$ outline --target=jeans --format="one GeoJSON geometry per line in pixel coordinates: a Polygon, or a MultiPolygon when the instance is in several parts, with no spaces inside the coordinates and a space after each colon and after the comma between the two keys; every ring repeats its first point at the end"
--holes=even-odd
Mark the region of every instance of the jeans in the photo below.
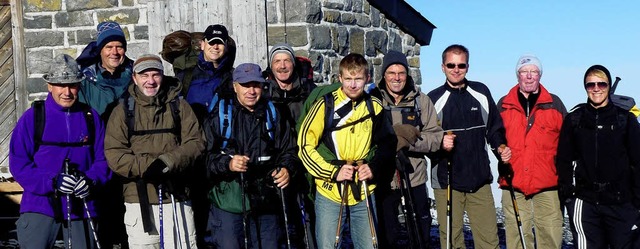
{"type": "MultiPolygon", "coordinates": [[[[209,214],[209,222],[208,226],[210,226],[213,243],[217,248],[234,249],[244,248],[244,234],[243,215],[225,211],[212,205],[209,214]]],[[[251,213],[248,218],[247,227],[250,239],[248,240],[249,248],[274,249],[278,249],[278,240],[282,238],[282,231],[283,227],[278,219],[279,215],[271,214],[251,215],[251,213]]]]}
{"type": "MultiPolygon", "coordinates": [[[[316,239],[318,244],[318,248],[325,249],[333,249],[334,247],[338,219],[340,208],[340,204],[332,201],[318,193],[316,193],[315,207],[316,211],[316,239]]],[[[372,238],[367,210],[366,202],[364,200],[353,206],[346,206],[343,212],[341,224],[345,224],[347,215],[350,217],[350,224],[351,238],[356,249],[369,249],[373,248],[372,242],[372,238]]],[[[375,206],[374,193],[369,196],[372,202],[370,205],[374,223],[375,228],[377,223],[375,206]]],[[[340,234],[342,234],[342,228],[345,226],[340,226],[340,234]]],[[[340,243],[344,240],[341,239],[340,243]]]]}

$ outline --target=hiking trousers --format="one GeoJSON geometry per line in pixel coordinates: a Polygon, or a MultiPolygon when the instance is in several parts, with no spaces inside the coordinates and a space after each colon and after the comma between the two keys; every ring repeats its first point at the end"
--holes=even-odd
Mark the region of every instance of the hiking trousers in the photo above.
{"type": "MultiPolygon", "coordinates": [[[[463,228],[463,217],[465,210],[468,216],[472,233],[475,248],[484,249],[497,249],[499,245],[499,241],[497,231],[497,223],[496,210],[490,184],[486,184],[474,193],[469,193],[452,190],[452,236],[453,248],[466,248],[464,241],[463,228]]],[[[439,224],[440,240],[441,248],[446,248],[447,221],[447,189],[434,189],[434,194],[436,203],[437,219],[439,224]]]]}
{"type": "MultiPolygon", "coordinates": [[[[527,199],[522,193],[516,192],[515,193],[519,214],[521,218],[526,247],[535,249],[534,244],[539,248],[561,248],[563,237],[563,217],[557,190],[550,190],[536,194],[527,199]]],[[[502,208],[504,216],[505,230],[505,234],[507,249],[518,249],[522,248],[520,237],[515,215],[514,209],[509,190],[502,190],[502,208]]]]}

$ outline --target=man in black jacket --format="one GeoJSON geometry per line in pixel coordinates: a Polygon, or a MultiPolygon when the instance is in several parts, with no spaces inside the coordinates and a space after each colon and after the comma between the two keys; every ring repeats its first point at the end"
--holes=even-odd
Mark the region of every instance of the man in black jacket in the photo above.
{"type": "Polygon", "coordinates": [[[452,189],[452,232],[451,236],[454,248],[464,248],[464,239],[462,235],[462,221],[464,211],[467,211],[471,224],[475,246],[479,248],[498,248],[497,223],[494,201],[490,185],[493,179],[490,163],[486,149],[488,143],[501,161],[506,162],[511,158],[510,148],[499,146],[506,143],[505,132],[502,120],[495,103],[487,86],[480,82],[470,81],[465,77],[469,67],[469,51],[464,46],[455,44],[445,49],[442,55],[442,70],[446,77],[446,83],[427,94],[434,102],[439,122],[444,130],[454,134],[443,136],[442,150],[432,157],[432,185],[434,192],[440,227],[441,247],[446,248],[445,240],[447,228],[446,217],[447,187],[450,183],[452,189]],[[452,177],[448,179],[448,163],[451,163],[452,177]]]}
{"type": "Polygon", "coordinates": [[[259,65],[246,63],[238,66],[233,73],[233,86],[236,98],[223,98],[205,121],[204,127],[207,143],[206,154],[207,172],[214,186],[209,193],[211,205],[209,223],[214,244],[219,248],[243,248],[245,243],[250,243],[252,248],[278,248],[278,239],[282,234],[282,226],[278,217],[282,211],[278,188],[288,187],[290,177],[294,172],[296,148],[289,124],[282,119],[280,114],[267,99],[261,98],[264,81],[259,65]]]}
{"type": "Polygon", "coordinates": [[[640,205],[640,146],[640,126],[632,113],[616,106],[610,101],[611,77],[609,71],[601,65],[594,65],[587,70],[584,77],[584,87],[587,92],[588,102],[575,107],[565,118],[560,134],[557,157],[557,169],[559,180],[560,194],[569,214],[573,236],[578,248],[638,248],[640,217],[639,213],[640,205]]]}

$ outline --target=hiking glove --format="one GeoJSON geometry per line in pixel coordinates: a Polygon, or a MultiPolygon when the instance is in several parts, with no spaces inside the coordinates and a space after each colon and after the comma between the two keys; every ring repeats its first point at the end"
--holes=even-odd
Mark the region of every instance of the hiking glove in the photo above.
{"type": "Polygon", "coordinates": [[[414,126],[406,124],[398,124],[393,126],[393,128],[398,140],[397,145],[396,151],[399,151],[405,148],[408,148],[415,143],[418,139],[420,135],[420,131],[414,126]]]}
{"type": "Polygon", "coordinates": [[[499,176],[502,177],[503,177],[509,182],[512,180],[514,172],[513,171],[511,164],[499,162],[498,164],[498,168],[499,176]]]}
{"type": "Polygon", "coordinates": [[[398,137],[398,138],[402,137],[408,141],[410,145],[414,145],[421,135],[420,132],[415,126],[407,124],[395,124],[397,125],[393,125],[393,128],[395,133],[398,137]]]}
{"type": "Polygon", "coordinates": [[[90,187],[93,185],[91,180],[85,177],[81,176],[78,179],[73,192],[76,197],[83,199],[87,197],[90,193],[90,187]]]}
{"type": "Polygon", "coordinates": [[[397,143],[396,152],[398,152],[406,148],[408,148],[410,147],[410,143],[405,138],[398,136],[397,139],[397,143]]]}
{"type": "Polygon", "coordinates": [[[59,192],[65,194],[72,194],[74,191],[74,187],[76,186],[77,182],[76,178],[74,176],[62,173],[56,177],[55,181],[55,189],[59,192]]]}
{"type": "Polygon", "coordinates": [[[147,169],[143,174],[142,177],[145,181],[156,184],[161,183],[165,180],[166,176],[166,174],[169,170],[166,164],[160,159],[156,159],[151,163],[147,169]]]}

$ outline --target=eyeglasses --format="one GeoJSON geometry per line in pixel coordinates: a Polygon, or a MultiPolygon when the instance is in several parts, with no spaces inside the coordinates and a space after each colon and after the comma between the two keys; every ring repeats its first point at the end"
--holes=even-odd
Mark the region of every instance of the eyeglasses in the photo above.
{"type": "Polygon", "coordinates": [[[540,71],[536,70],[531,70],[529,71],[518,71],[519,75],[524,76],[525,76],[530,73],[533,76],[538,76],[540,73],[540,71]]]}
{"type": "Polygon", "coordinates": [[[605,89],[607,88],[609,84],[606,82],[588,82],[584,84],[586,85],[585,86],[586,90],[590,91],[594,90],[596,86],[600,89],[605,89]]]}
{"type": "Polygon", "coordinates": [[[444,65],[449,69],[453,69],[457,66],[460,69],[466,69],[468,65],[469,64],[463,63],[457,64],[457,65],[453,63],[448,63],[444,65]]]}

